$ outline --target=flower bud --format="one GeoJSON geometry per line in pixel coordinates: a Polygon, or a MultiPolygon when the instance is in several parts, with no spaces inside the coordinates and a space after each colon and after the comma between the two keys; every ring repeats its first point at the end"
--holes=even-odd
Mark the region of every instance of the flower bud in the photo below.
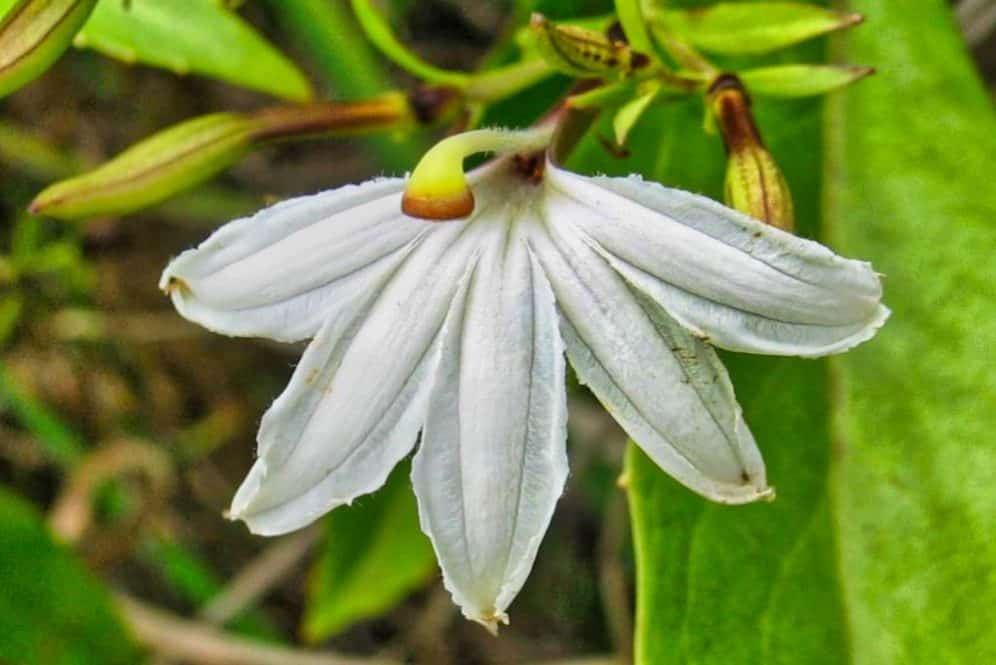
{"type": "Polygon", "coordinates": [[[241,158],[248,150],[259,122],[246,116],[230,113],[218,113],[189,120],[159,133],[137,144],[93,171],[55,184],[42,191],[29,206],[30,212],[66,219],[73,219],[130,212],[158,202],[177,192],[202,181],[241,158]]]}
{"type": "Polygon", "coordinates": [[[534,13],[529,26],[537,38],[537,46],[542,56],[552,68],[568,75],[582,77],[603,77],[609,75],[625,74],[647,65],[650,61],[646,55],[633,51],[625,42],[611,39],[602,33],[575,26],[550,23],[542,14],[534,13]]]}
{"type": "Polygon", "coordinates": [[[36,78],[49,68],[70,45],[73,38],[87,20],[98,0],[18,0],[7,12],[0,23],[0,97],[5,96],[36,78]]]}
{"type": "Polygon", "coordinates": [[[752,115],[749,98],[738,78],[731,75],[722,75],[714,82],[709,92],[709,103],[722,135],[728,156],[725,190],[726,201],[728,205],[770,225],[791,232],[794,228],[794,216],[792,198],[786,182],[774,159],[763,144],[752,115]]]}
{"type": "Polygon", "coordinates": [[[685,40],[693,46],[711,52],[725,54],[756,54],[783,48],[834,31],[855,25],[864,20],[860,14],[836,11],[808,4],[791,2],[758,2],[754,3],[719,3],[704,8],[683,10],[659,10],[650,17],[652,29],[685,40]]]}
{"type": "MultiPolygon", "coordinates": [[[[249,150],[268,143],[324,135],[349,135],[405,127],[415,123],[432,120],[427,111],[414,108],[411,100],[401,93],[389,93],[373,99],[351,102],[333,102],[266,109],[252,114],[218,113],[189,120],[146,139],[89,173],[56,183],[40,193],[30,205],[31,212],[66,219],[128,213],[152,205],[207,179],[241,159],[249,150]]],[[[440,92],[438,103],[431,113],[444,113],[452,106],[440,92]]]]}

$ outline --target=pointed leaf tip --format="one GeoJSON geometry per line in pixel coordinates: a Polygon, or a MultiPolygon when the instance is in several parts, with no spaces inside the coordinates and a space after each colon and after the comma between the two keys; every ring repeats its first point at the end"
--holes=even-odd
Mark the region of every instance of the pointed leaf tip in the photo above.
{"type": "Polygon", "coordinates": [[[658,11],[653,17],[652,26],[654,30],[675,35],[704,50],[729,55],[757,54],[779,49],[839,30],[851,27],[863,21],[863,17],[857,13],[836,11],[802,3],[788,2],[759,2],[755,3],[720,3],[705,8],[682,10],[675,9],[658,11]]]}

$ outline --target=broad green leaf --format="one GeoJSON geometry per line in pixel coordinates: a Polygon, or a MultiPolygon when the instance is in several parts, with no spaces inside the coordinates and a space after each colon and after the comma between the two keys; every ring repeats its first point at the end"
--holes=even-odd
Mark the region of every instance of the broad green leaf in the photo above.
{"type": "Polygon", "coordinates": [[[430,579],[436,569],[435,558],[430,542],[420,530],[416,502],[408,477],[409,464],[401,464],[392,473],[385,486],[374,495],[358,499],[353,506],[338,508],[325,519],[325,535],[321,553],[311,572],[307,603],[302,630],[308,641],[319,641],[342,630],[355,622],[376,616],[388,610],[430,579]]]}
{"type": "Polygon", "coordinates": [[[687,10],[667,9],[657,11],[652,17],[653,29],[662,30],[689,41],[692,45],[711,52],[726,54],[758,54],[782,48],[837,30],[851,26],[860,21],[861,17],[854,14],[828,10],[815,5],[798,2],[742,2],[738,3],[720,3],[706,7],[687,10]]]}
{"type": "Polygon", "coordinates": [[[996,336],[996,262],[992,261],[996,240],[996,125],[991,98],[977,79],[946,2],[893,0],[854,0],[852,8],[866,13],[868,26],[847,36],[841,56],[875,64],[881,74],[835,98],[832,108],[827,223],[837,246],[848,254],[870,258],[886,276],[886,300],[895,313],[876,343],[835,360],[837,391],[835,500],[845,595],[856,664],[996,663],[996,378],[992,370],[996,336]]]}
{"type": "Polygon", "coordinates": [[[131,664],[139,662],[136,650],[119,619],[106,590],[67,549],[56,543],[33,508],[8,490],[0,487],[0,615],[0,662],[22,665],[86,665],[97,663],[102,665],[131,664]]]}
{"type": "Polygon", "coordinates": [[[130,0],[129,4],[118,0],[102,0],[77,36],[76,44],[130,63],[135,62],[166,68],[181,74],[193,73],[212,77],[293,101],[306,101],[312,97],[311,87],[302,72],[248,24],[217,0],[130,0]]]}

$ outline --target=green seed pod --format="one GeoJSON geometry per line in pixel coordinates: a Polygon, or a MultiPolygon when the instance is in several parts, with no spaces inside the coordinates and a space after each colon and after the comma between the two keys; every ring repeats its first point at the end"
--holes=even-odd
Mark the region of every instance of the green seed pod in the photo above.
{"type": "Polygon", "coordinates": [[[710,106],[726,146],[728,157],[724,196],[728,205],[768,224],[789,232],[794,231],[794,212],[792,198],[786,181],[773,157],[763,144],[750,108],[750,100],[738,79],[731,75],[722,75],[713,83],[709,95],[710,106]]]}
{"type": "Polygon", "coordinates": [[[601,77],[626,74],[634,70],[647,65],[649,61],[646,55],[633,51],[625,42],[613,40],[601,33],[570,25],[553,24],[540,14],[534,13],[529,26],[536,36],[537,46],[542,56],[550,66],[561,72],[578,77],[601,77]]]}
{"type": "Polygon", "coordinates": [[[98,0],[18,0],[0,22],[0,97],[5,96],[36,78],[49,68],[72,43],[73,38],[87,20],[98,0]]]}
{"type": "Polygon", "coordinates": [[[42,191],[30,205],[30,212],[65,219],[74,219],[130,212],[158,202],[177,192],[202,181],[240,159],[249,149],[258,123],[245,116],[227,113],[218,113],[193,119],[163,131],[137,144],[91,172],[55,184],[42,191]]]}

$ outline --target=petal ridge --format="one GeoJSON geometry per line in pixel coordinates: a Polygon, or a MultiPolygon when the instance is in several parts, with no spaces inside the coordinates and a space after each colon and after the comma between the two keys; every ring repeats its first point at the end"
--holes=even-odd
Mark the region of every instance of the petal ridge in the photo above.
{"type": "Polygon", "coordinates": [[[330,320],[306,351],[287,388],[264,416],[259,435],[259,460],[233,501],[231,514],[246,521],[256,533],[279,533],[305,525],[325,512],[381,485],[395,464],[411,450],[424,421],[425,409],[435,377],[440,334],[453,298],[473,257],[473,224],[455,224],[434,233],[407,258],[381,292],[369,295],[352,321],[342,316],[330,320]]]}
{"type": "Polygon", "coordinates": [[[663,468],[681,483],[711,499],[726,503],[744,503],[769,496],[763,463],[736,400],[725,369],[708,345],[694,338],[660,309],[649,305],[570,226],[557,229],[547,213],[545,229],[531,235],[531,245],[551,283],[561,316],[561,329],[569,358],[578,374],[631,437],[663,468]]]}

